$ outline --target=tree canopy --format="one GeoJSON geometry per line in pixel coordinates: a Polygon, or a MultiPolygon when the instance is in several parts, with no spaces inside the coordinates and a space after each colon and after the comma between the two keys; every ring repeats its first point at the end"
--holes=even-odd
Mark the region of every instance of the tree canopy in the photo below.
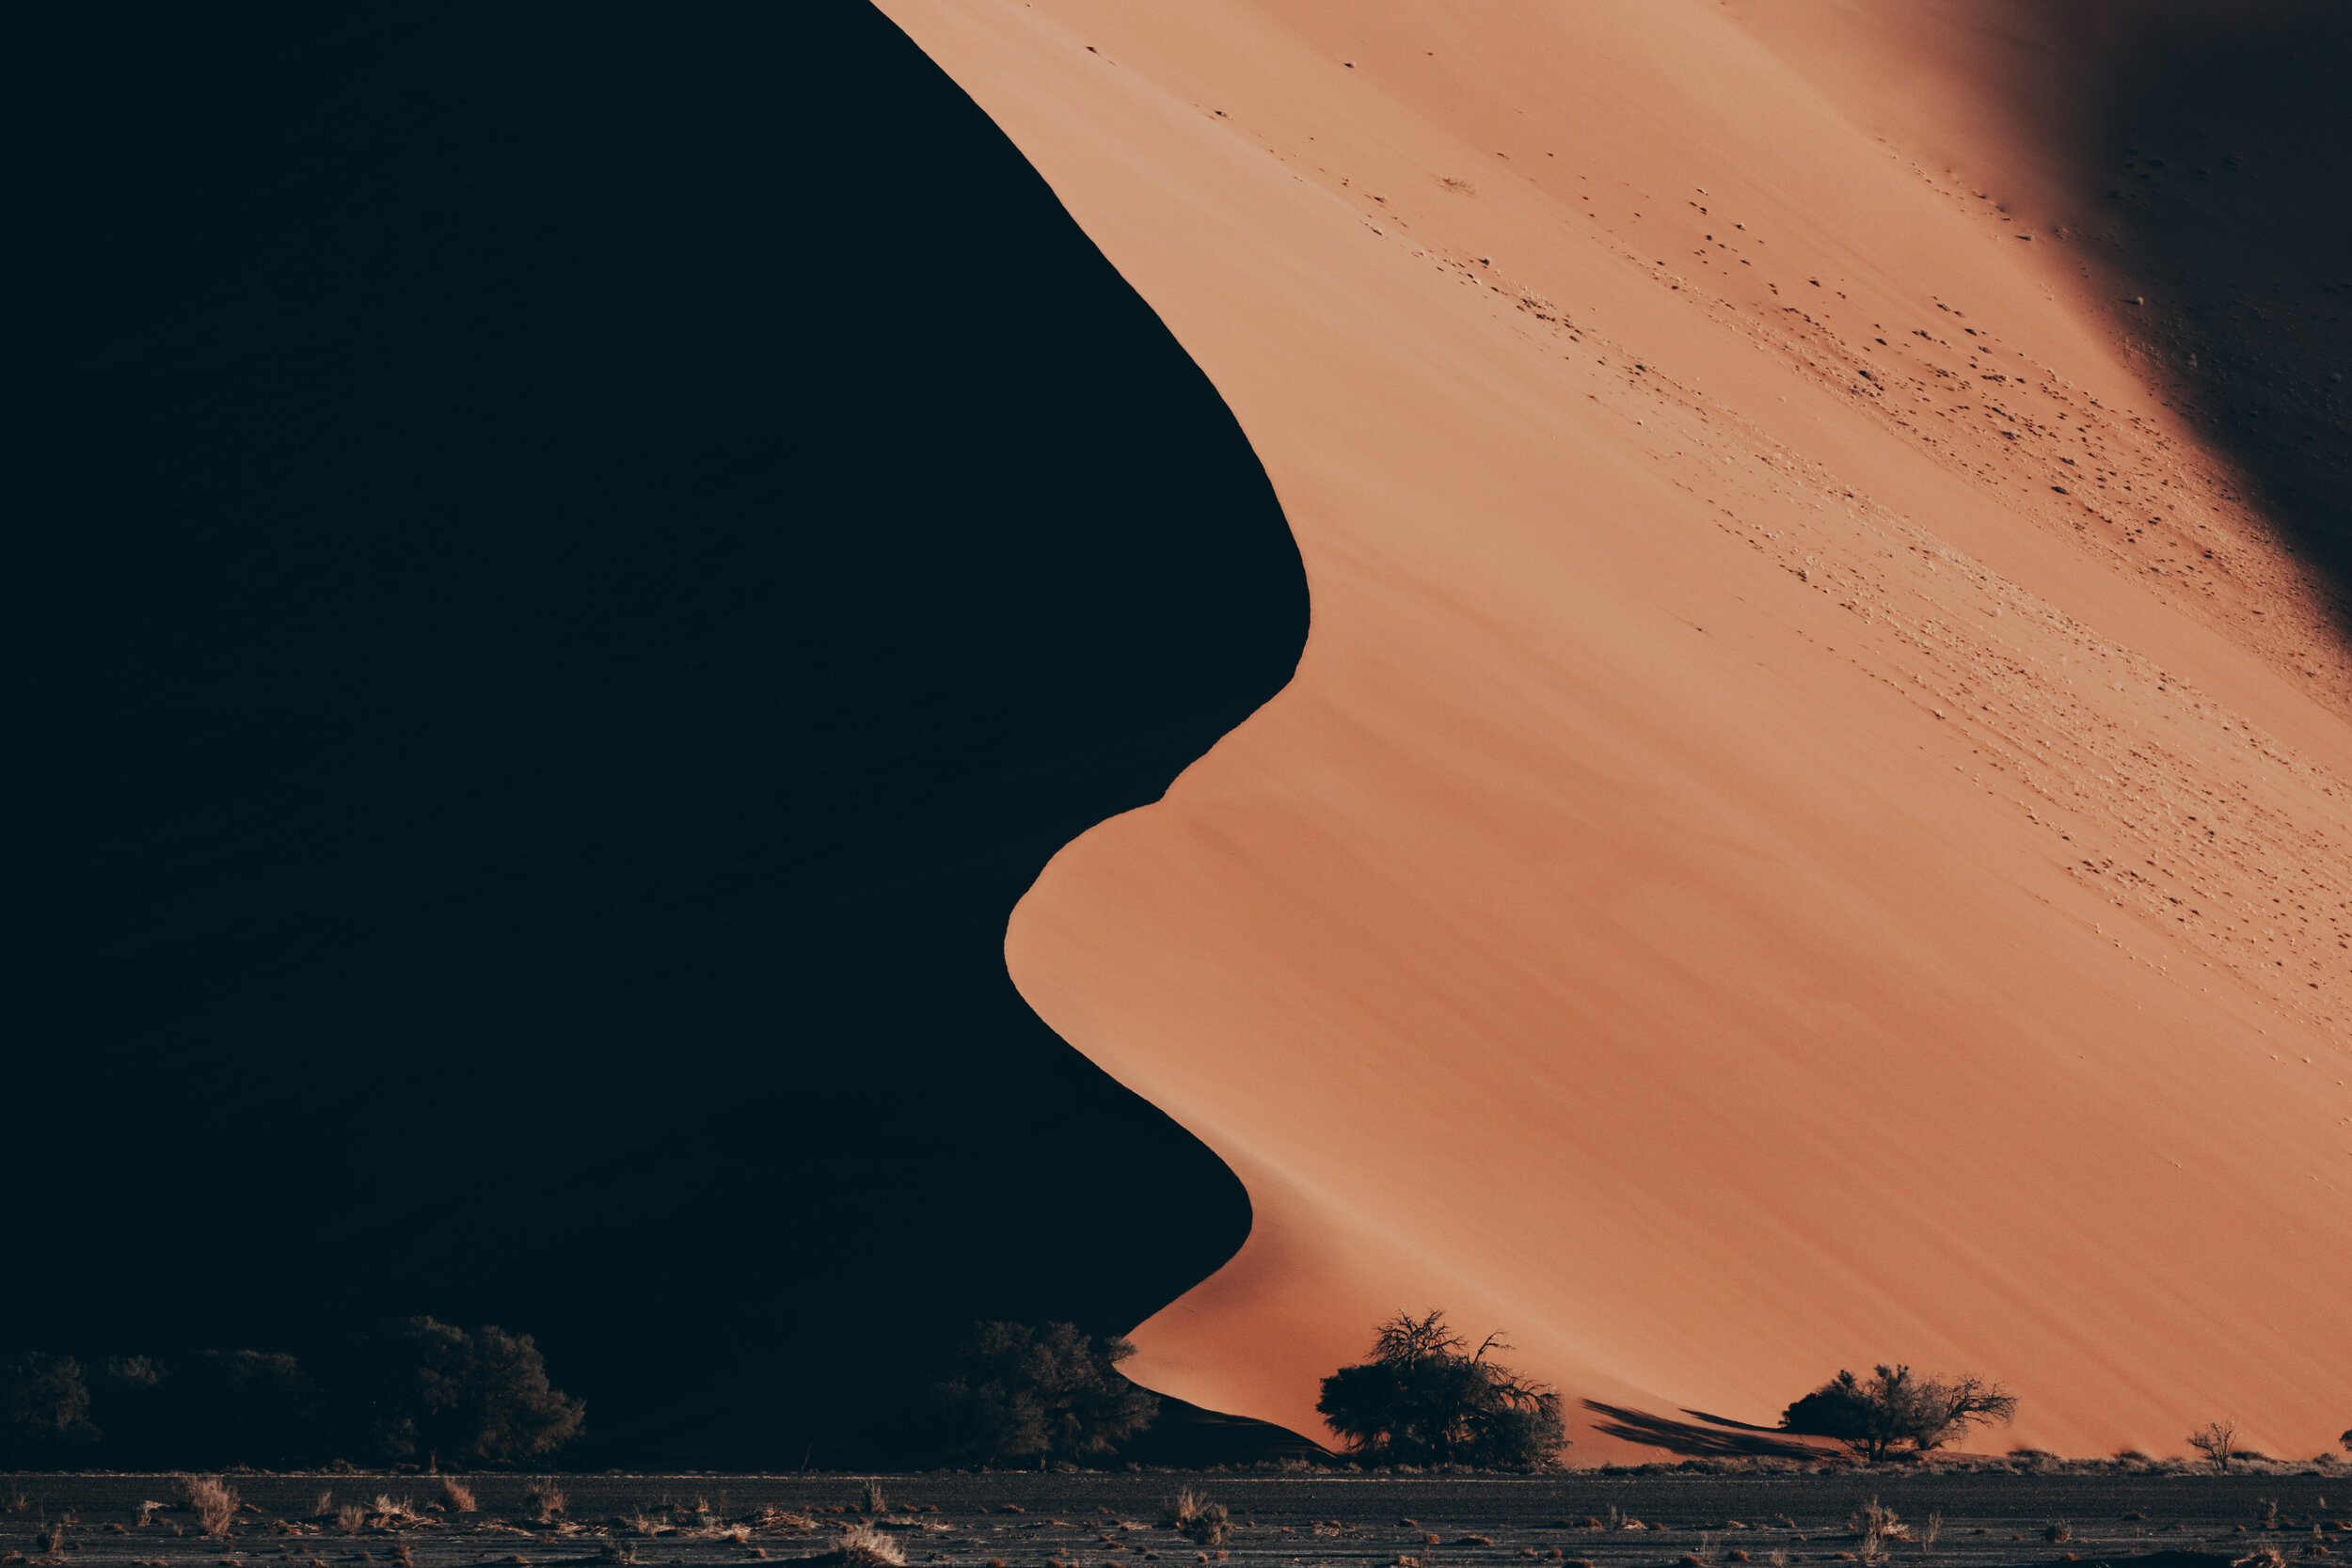
{"type": "Polygon", "coordinates": [[[943,1446],[964,1457],[985,1461],[1034,1460],[1041,1466],[1057,1454],[1073,1461],[1108,1452],[1147,1429],[1158,1411],[1158,1398],[1129,1381],[1116,1368],[1135,1354],[1135,1346],[1120,1337],[1091,1338],[1071,1323],[1026,1324],[1002,1322],[975,1323],[955,1354],[951,1373],[933,1386],[943,1446]]]}
{"type": "Polygon", "coordinates": [[[585,1403],[550,1386],[543,1356],[530,1335],[512,1335],[493,1324],[472,1333],[420,1316],[398,1323],[369,1347],[372,1423],[376,1443],[386,1456],[402,1459],[421,1456],[430,1469],[443,1457],[475,1463],[516,1461],[543,1456],[580,1434],[585,1403]]]}
{"type": "Polygon", "coordinates": [[[1976,1424],[2013,1419],[2017,1400],[1995,1385],[1967,1374],[1948,1382],[1916,1375],[1907,1365],[1878,1365],[1867,1380],[1842,1369],[1832,1380],[1786,1407],[1780,1426],[1790,1433],[1836,1438],[1870,1464],[1882,1463],[1902,1449],[1926,1452],[1956,1439],[1976,1424]]]}
{"type": "Polygon", "coordinates": [[[1467,1463],[1509,1467],[1539,1467],[1549,1463],[1565,1441],[1557,1392],[1487,1358],[1491,1351],[1510,1348],[1491,1334],[1472,1354],[1434,1308],[1420,1320],[1401,1312],[1377,1327],[1370,1360],[1341,1369],[1322,1382],[1317,1410],[1353,1453],[1391,1463],[1467,1463]]]}
{"type": "Polygon", "coordinates": [[[72,1356],[27,1351],[0,1363],[0,1459],[11,1464],[46,1464],[58,1462],[68,1452],[97,1440],[102,1433],[90,1418],[90,1394],[79,1362],[72,1356]]]}

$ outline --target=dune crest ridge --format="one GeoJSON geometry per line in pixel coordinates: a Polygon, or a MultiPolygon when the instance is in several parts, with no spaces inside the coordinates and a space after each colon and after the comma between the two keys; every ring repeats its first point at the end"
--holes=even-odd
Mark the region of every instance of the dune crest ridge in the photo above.
{"type": "Polygon", "coordinates": [[[2025,1401],[2011,1440],[2077,1453],[2178,1450],[2191,1425],[2227,1415],[2269,1452],[2317,1452],[2352,1418],[2352,680],[2329,584],[2150,383],[2089,246],[2011,218],[1981,168],[1952,172],[1789,64],[1791,4],[1752,29],[1724,6],[1626,0],[1574,8],[1214,0],[1176,8],[885,0],[882,8],[1000,124],[1217,386],[1265,465],[1307,561],[1314,624],[1294,683],[1149,806],[1094,829],[1058,854],[1013,914],[1006,952],[1019,989],[1060,1035],[1208,1143],[1248,1183],[1258,1220],[1239,1258],[1137,1331],[1141,1380],[1197,1402],[1316,1432],[1315,1379],[1361,1353],[1375,1317],[1438,1304],[1467,1330],[1507,1329],[1519,1366],[1562,1384],[1581,1462],[1626,1452],[1575,1402],[1764,1420],[1836,1367],[1886,1359],[2000,1378],[2025,1401]]]}

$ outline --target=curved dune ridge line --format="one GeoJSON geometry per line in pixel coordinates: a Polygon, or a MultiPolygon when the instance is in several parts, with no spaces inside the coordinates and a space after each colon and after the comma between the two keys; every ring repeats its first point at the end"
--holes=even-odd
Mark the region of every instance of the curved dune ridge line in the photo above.
{"type": "Polygon", "coordinates": [[[2228,1415],[2269,1452],[2318,1452],[2352,1419],[2352,726],[2325,596],[2142,382],[2078,257],[1977,198],[2006,156],[1994,114],[1939,119],[1980,170],[1931,168],[1784,52],[1842,11],[1784,5],[1763,27],[1699,0],[1618,0],[1580,6],[884,0],[883,8],[998,121],[1213,379],[1265,463],[1307,559],[1314,624],[1296,680],[1152,805],[1095,828],[1057,856],[1012,917],[1006,950],[1019,988],[1058,1033],[1208,1142],[1248,1183],[1257,1227],[1235,1261],[1137,1331],[1139,1378],[1192,1401],[1317,1433],[1316,1379],[1364,1351],[1376,1317],[1435,1304],[1565,1389],[1581,1462],[1624,1450],[1579,1401],[1764,1420],[1836,1367],[1886,1359],[2000,1378],[2024,1399],[2011,1441],[2073,1452],[2177,1451],[2192,1424],[2228,1415]]]}

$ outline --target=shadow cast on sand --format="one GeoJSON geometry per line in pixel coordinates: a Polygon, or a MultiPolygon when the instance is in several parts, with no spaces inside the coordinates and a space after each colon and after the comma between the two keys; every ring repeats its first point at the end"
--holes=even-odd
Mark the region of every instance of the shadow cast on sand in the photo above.
{"type": "Polygon", "coordinates": [[[1767,1434],[1763,1429],[1735,1423],[1712,1424],[1716,1418],[1702,1416],[1699,1422],[1687,1422],[1587,1399],[1580,1402],[1597,1418],[1594,1428],[1606,1435],[1694,1458],[1766,1458],[1814,1459],[1821,1457],[1820,1450],[1793,1438],[1767,1434]]]}

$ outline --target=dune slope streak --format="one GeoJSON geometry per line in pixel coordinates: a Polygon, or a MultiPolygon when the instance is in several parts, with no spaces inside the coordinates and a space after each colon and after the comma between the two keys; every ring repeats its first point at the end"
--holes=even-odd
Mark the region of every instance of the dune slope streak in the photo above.
{"type": "MultiPolygon", "coordinates": [[[[2013,1438],[2073,1452],[2176,1449],[2192,1422],[2231,1415],[2262,1449],[2302,1455],[2332,1444],[2352,1411],[2345,1303],[2352,1298],[2352,735],[2328,592],[2152,382],[2146,348],[2114,325],[2107,252],[2002,210],[2000,116],[1939,119],[1937,155],[1905,144],[1899,84],[1880,122],[1791,61],[1792,29],[1691,0],[1556,7],[1205,0],[1182,8],[887,0],[884,8],[994,117],[1214,380],[1264,463],[1305,555],[1316,618],[1297,680],[1152,806],[1099,827],[1061,852],[1019,908],[1007,945],[1017,984],[1059,1033],[1208,1142],[1248,1183],[1257,1225],[1235,1261],[1144,1326],[1142,1376],[1189,1399],[1315,1431],[1315,1378],[1361,1351],[1376,1316],[1436,1304],[1583,1400],[1763,1419],[1837,1366],[1887,1358],[2001,1378],[2025,1400],[2013,1438]]],[[[1621,1442],[1580,1423],[1580,1458],[1621,1442]]]]}

